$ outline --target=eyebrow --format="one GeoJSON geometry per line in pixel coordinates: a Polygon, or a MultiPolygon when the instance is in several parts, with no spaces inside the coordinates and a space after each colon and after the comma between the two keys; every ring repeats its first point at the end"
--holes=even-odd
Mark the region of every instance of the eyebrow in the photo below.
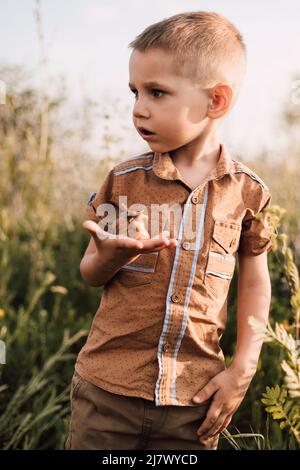
{"type": "MultiPolygon", "coordinates": [[[[169,87],[159,83],[155,81],[147,81],[149,82],[144,82],[144,86],[146,87],[150,87],[165,88],[169,88],[169,87]]],[[[128,85],[130,89],[135,88],[133,84],[129,82],[128,85]]]]}

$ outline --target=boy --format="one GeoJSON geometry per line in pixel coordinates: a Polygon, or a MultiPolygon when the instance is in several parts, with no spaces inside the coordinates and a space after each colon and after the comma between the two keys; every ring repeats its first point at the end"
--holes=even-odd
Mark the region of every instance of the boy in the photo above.
{"type": "Polygon", "coordinates": [[[269,189],[261,179],[245,165],[232,159],[217,135],[218,125],[235,103],[245,74],[246,52],[242,37],[233,24],[219,14],[199,11],[178,14],[150,26],[130,44],[133,49],[130,59],[130,87],[134,94],[133,122],[139,133],[148,143],[151,151],[118,164],[108,173],[99,191],[90,197],[87,207],[87,220],[82,224],[92,235],[80,266],[82,276],[90,286],[104,286],[103,295],[86,343],[79,353],[72,382],[71,400],[72,414],[67,449],[217,449],[220,432],[227,427],[240,404],[254,375],[262,344],[248,324],[249,315],[267,322],[271,293],[267,257],[272,245],[267,209],[271,199],[269,189]],[[238,253],[238,331],[236,351],[230,367],[226,368],[219,342],[226,325],[228,288],[234,272],[236,255],[238,253]],[[169,218],[157,221],[156,206],[167,208],[169,218]],[[169,221],[178,218],[178,207],[180,211],[178,228],[169,221]]]}

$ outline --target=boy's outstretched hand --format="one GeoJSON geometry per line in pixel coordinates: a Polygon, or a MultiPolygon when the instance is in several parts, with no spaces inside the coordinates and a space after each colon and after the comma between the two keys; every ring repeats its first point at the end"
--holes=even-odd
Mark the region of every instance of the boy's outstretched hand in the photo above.
{"type": "Polygon", "coordinates": [[[98,224],[91,220],[85,220],[82,225],[86,229],[89,231],[93,238],[99,257],[103,258],[103,254],[109,257],[116,257],[123,260],[127,263],[132,262],[142,254],[160,251],[167,247],[174,247],[178,244],[176,239],[169,239],[169,231],[164,231],[151,238],[144,225],[144,223],[146,216],[141,213],[135,216],[133,221],[129,225],[130,233],[135,235],[135,237],[128,236],[123,234],[114,235],[101,229],[98,224]]]}

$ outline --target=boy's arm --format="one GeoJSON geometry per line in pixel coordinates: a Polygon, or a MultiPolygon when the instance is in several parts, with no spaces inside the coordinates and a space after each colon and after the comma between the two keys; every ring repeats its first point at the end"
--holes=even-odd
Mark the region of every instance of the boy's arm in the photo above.
{"type": "Polygon", "coordinates": [[[106,176],[98,192],[94,192],[90,197],[87,203],[86,210],[86,219],[83,223],[83,227],[90,232],[91,238],[88,246],[80,264],[80,271],[83,278],[90,286],[97,287],[108,283],[120,269],[123,265],[133,261],[141,254],[148,253],[155,251],[160,251],[165,248],[171,248],[177,246],[177,240],[173,239],[168,239],[169,235],[168,231],[164,231],[151,239],[145,227],[146,215],[139,211],[128,211],[126,206],[121,215],[117,202],[116,202],[119,190],[116,190],[114,171],[113,168],[106,176]],[[119,223],[122,217],[126,220],[130,214],[130,223],[128,223],[129,238],[127,235],[127,224],[123,227],[119,227],[119,223]],[[105,225],[110,225],[110,230],[104,231],[105,225]],[[97,236],[101,233],[101,237],[97,236]]]}
{"type": "Polygon", "coordinates": [[[251,380],[256,371],[258,361],[263,341],[262,336],[254,333],[252,328],[248,322],[249,317],[253,316],[264,323],[266,325],[268,320],[271,297],[271,283],[268,269],[267,256],[267,252],[264,252],[257,256],[247,256],[239,254],[238,298],[237,317],[237,340],[234,358],[230,367],[235,369],[247,379],[251,380]]]}
{"type": "Polygon", "coordinates": [[[87,284],[93,287],[101,286],[109,282],[109,281],[119,270],[125,263],[126,261],[122,259],[107,252],[102,251],[101,255],[96,249],[95,243],[92,236],[89,244],[80,264],[80,271],[83,278],[87,284]]]}
{"type": "MultiPolygon", "coordinates": [[[[122,250],[122,242],[117,240],[111,240],[111,243],[107,243],[103,245],[96,235],[96,231],[99,230],[94,224],[89,221],[85,221],[83,225],[91,234],[91,238],[85,253],[80,264],[80,271],[83,278],[87,284],[93,287],[101,286],[109,282],[118,271],[125,264],[134,256],[134,252],[128,252],[128,250],[122,250]]],[[[125,240],[123,240],[123,248],[126,248],[126,244],[124,247],[125,240]]],[[[138,247],[131,244],[132,249],[138,247]]],[[[132,222],[132,225],[137,225],[137,222],[132,222]]],[[[130,248],[130,243],[127,247],[130,248]]]]}
{"type": "Polygon", "coordinates": [[[246,378],[250,380],[255,373],[263,340],[260,336],[254,334],[252,329],[248,322],[249,317],[253,316],[267,324],[271,298],[271,285],[267,260],[267,253],[272,249],[272,230],[269,221],[269,217],[268,210],[270,206],[272,197],[269,191],[264,189],[260,203],[258,208],[259,212],[252,218],[251,210],[243,222],[241,238],[238,253],[239,272],[238,279],[237,335],[237,340],[235,356],[231,365],[231,369],[235,368],[238,371],[246,378]]]}
{"type": "Polygon", "coordinates": [[[198,431],[201,440],[219,433],[227,427],[243,399],[256,370],[263,341],[261,335],[254,332],[248,322],[249,317],[252,316],[266,323],[268,319],[271,296],[271,286],[267,261],[267,253],[271,250],[273,241],[272,236],[272,230],[269,219],[269,209],[271,201],[271,194],[265,186],[261,185],[252,193],[254,198],[243,219],[242,228],[238,252],[239,262],[237,322],[237,341],[235,355],[230,367],[213,377],[205,387],[197,393],[195,397],[200,398],[199,402],[205,401],[213,395],[213,400],[205,419],[198,431]]]}
{"type": "Polygon", "coordinates": [[[213,377],[207,385],[195,395],[194,399],[196,403],[195,397],[200,398],[199,402],[206,401],[213,395],[213,400],[205,420],[198,430],[199,440],[204,440],[221,432],[228,426],[234,414],[239,407],[245,395],[255,373],[263,341],[261,335],[254,332],[247,321],[251,315],[267,324],[271,297],[271,286],[267,262],[267,251],[257,256],[247,256],[239,254],[238,302],[237,321],[237,343],[234,358],[230,367],[213,377]]]}
{"type": "Polygon", "coordinates": [[[80,264],[80,271],[85,281],[91,286],[95,287],[103,285],[110,281],[111,279],[124,264],[134,261],[141,254],[156,252],[166,248],[171,248],[177,246],[177,239],[169,239],[169,232],[165,230],[152,238],[139,238],[144,236],[145,230],[141,214],[129,225],[136,228],[138,232],[137,238],[133,238],[126,236],[113,235],[101,229],[94,221],[90,220],[84,221],[83,226],[91,233],[92,237],[84,256],[80,264]]]}

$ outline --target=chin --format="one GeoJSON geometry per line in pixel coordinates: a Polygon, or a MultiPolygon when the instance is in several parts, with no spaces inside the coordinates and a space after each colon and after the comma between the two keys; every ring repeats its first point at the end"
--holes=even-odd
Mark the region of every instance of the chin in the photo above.
{"type": "Polygon", "coordinates": [[[164,144],[152,142],[148,142],[148,145],[153,152],[164,153],[168,152],[172,150],[172,148],[162,145],[164,144]]]}

